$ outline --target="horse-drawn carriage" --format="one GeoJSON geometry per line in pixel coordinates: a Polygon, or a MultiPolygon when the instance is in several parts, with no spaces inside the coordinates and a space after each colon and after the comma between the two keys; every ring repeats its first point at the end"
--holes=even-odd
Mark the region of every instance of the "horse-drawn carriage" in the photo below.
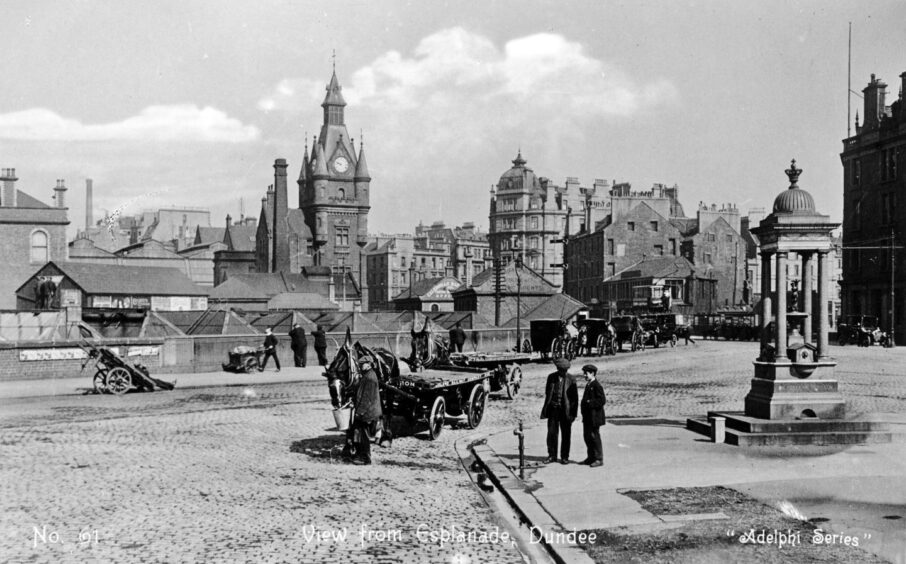
{"type": "Polygon", "coordinates": [[[639,317],[642,325],[645,330],[644,340],[645,344],[657,348],[662,345],[676,346],[679,336],[683,331],[685,327],[682,314],[665,314],[652,314],[639,317]]]}
{"type": "Polygon", "coordinates": [[[616,316],[611,319],[611,324],[614,328],[615,332],[616,349],[622,351],[623,344],[629,342],[632,351],[643,350],[648,339],[648,333],[637,316],[627,315],[622,316],[616,316]]]}
{"type": "Polygon", "coordinates": [[[604,355],[611,355],[615,354],[615,350],[616,338],[613,329],[608,320],[599,318],[587,318],[578,320],[579,336],[578,350],[580,355],[586,354],[599,356],[604,355]]]}
{"type": "MultiPolygon", "coordinates": [[[[385,439],[390,436],[390,426],[392,417],[403,417],[410,426],[426,425],[431,440],[437,438],[448,419],[453,419],[471,428],[477,427],[482,422],[493,371],[481,368],[445,366],[441,368],[421,369],[422,365],[415,361],[412,366],[421,371],[412,372],[409,363],[401,363],[393,353],[384,349],[372,349],[357,342],[352,344],[347,337],[347,342],[340,350],[326,371],[333,407],[338,408],[350,405],[360,378],[359,368],[366,359],[371,363],[378,377],[383,417],[381,428],[385,439]]],[[[347,448],[351,440],[347,435],[347,448]]]]}
{"type": "Polygon", "coordinates": [[[522,370],[519,363],[531,362],[532,358],[531,353],[506,352],[502,353],[488,353],[475,352],[471,353],[453,353],[449,355],[449,362],[452,369],[465,368],[476,368],[491,372],[490,383],[490,391],[495,392],[503,390],[509,399],[515,399],[521,387],[522,377],[522,370]]]}
{"type": "Polygon", "coordinates": [[[541,352],[542,358],[549,359],[565,358],[571,360],[576,356],[578,345],[578,336],[571,336],[567,328],[567,323],[561,319],[536,319],[530,321],[531,350],[541,352]]]}
{"type": "Polygon", "coordinates": [[[92,380],[95,393],[102,393],[120,395],[132,390],[139,391],[154,391],[156,387],[167,391],[174,389],[175,384],[151,377],[149,369],[142,364],[126,361],[109,348],[87,344],[81,344],[82,349],[88,354],[82,365],[82,371],[93,360],[95,367],[95,373],[92,380]]]}

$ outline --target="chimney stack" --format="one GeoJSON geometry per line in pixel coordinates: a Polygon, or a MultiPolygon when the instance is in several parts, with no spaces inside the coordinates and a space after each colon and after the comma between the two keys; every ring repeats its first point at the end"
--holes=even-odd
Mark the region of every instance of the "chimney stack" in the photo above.
{"type": "Polygon", "coordinates": [[[67,189],[65,186],[65,180],[61,179],[57,179],[57,183],[54,189],[55,194],[53,197],[55,201],[55,208],[65,208],[65,193],[67,189]]]}
{"type": "Polygon", "coordinates": [[[882,115],[885,109],[885,101],[887,84],[880,79],[876,78],[875,74],[871,74],[871,80],[867,86],[863,89],[864,109],[862,130],[869,131],[877,130],[882,115]]]}
{"type": "Polygon", "coordinates": [[[86,214],[85,218],[86,222],[86,232],[94,225],[93,216],[93,180],[90,178],[86,178],[86,214]]]}
{"type": "Polygon", "coordinates": [[[273,222],[272,226],[273,232],[273,272],[290,272],[291,268],[290,264],[289,233],[285,230],[288,226],[286,222],[288,210],[287,163],[284,158],[277,158],[273,166],[275,171],[274,184],[273,222]]]}
{"type": "Polygon", "coordinates": [[[17,191],[15,187],[15,183],[18,179],[14,168],[5,168],[0,171],[0,195],[0,206],[7,207],[17,207],[17,191]]]}

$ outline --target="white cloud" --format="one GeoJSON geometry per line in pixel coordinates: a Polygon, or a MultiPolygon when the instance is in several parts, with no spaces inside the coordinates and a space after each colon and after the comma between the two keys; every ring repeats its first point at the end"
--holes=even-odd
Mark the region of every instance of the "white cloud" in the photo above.
{"type": "Polygon", "coordinates": [[[65,118],[48,109],[37,108],[0,115],[0,138],[24,140],[55,141],[184,141],[240,143],[254,141],[261,137],[257,127],[244,125],[239,120],[230,117],[220,110],[210,107],[200,108],[194,105],[148,106],[137,115],[118,122],[102,124],[85,124],[77,120],[65,118]]]}
{"type": "MultiPolygon", "coordinates": [[[[527,116],[534,110],[544,114],[556,110],[579,117],[628,117],[646,108],[676,102],[677,90],[663,78],[640,84],[607,62],[588,56],[581,45],[556,34],[542,33],[511,40],[500,49],[489,39],[460,28],[442,30],[423,39],[408,58],[396,51],[389,51],[354,73],[343,92],[349,106],[363,106],[387,111],[421,109],[425,111],[440,110],[450,106],[468,110],[470,114],[488,112],[496,116],[500,108],[519,103],[527,116]]],[[[309,108],[312,102],[324,97],[324,79],[284,79],[274,87],[273,93],[259,102],[260,109],[296,111],[309,108]]]]}

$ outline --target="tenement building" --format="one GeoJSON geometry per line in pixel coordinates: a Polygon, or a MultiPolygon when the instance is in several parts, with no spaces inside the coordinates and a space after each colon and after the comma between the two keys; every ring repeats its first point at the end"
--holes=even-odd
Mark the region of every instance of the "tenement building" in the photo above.
{"type": "Polygon", "coordinates": [[[906,71],[900,75],[901,81],[898,98],[887,106],[887,84],[874,75],[863,91],[864,106],[861,126],[857,114],[854,135],[844,140],[841,158],[844,171],[843,260],[842,301],[843,314],[864,314],[878,316],[881,327],[886,330],[894,329],[897,343],[906,343],[906,280],[902,274],[906,271],[906,251],[894,247],[905,247],[906,207],[903,203],[903,195],[906,190],[906,112],[904,108],[904,91],[906,87],[906,71]]]}
{"type": "Polygon", "coordinates": [[[608,213],[602,220],[588,223],[589,229],[568,237],[564,291],[575,298],[606,313],[612,313],[625,308],[621,300],[632,299],[633,284],[643,284],[642,279],[657,279],[662,293],[666,290],[673,303],[682,304],[699,298],[708,305],[696,311],[715,310],[723,306],[734,305],[742,301],[741,289],[745,274],[745,245],[740,235],[740,219],[738,209],[731,204],[709,205],[700,202],[694,218],[686,217],[678,196],[679,188],[658,184],[646,191],[633,191],[629,183],[620,183],[609,190],[605,204],[600,208],[608,213]],[[674,276],[657,266],[658,276],[629,276],[639,271],[639,265],[672,265],[687,264],[681,261],[661,260],[669,257],[684,258],[692,268],[690,273],[674,276]],[[685,287],[684,280],[707,280],[695,288],[685,287]],[[612,290],[618,287],[624,295],[616,296],[612,290]],[[621,284],[607,284],[606,281],[619,281],[621,284]]]}
{"type": "Polygon", "coordinates": [[[566,236],[584,231],[595,221],[607,215],[605,206],[609,204],[608,183],[603,180],[596,180],[592,187],[581,187],[577,178],[568,177],[565,186],[556,186],[549,179],[537,176],[520,153],[512,162],[513,166],[501,176],[497,184],[491,188],[488,241],[492,256],[506,264],[519,256],[524,264],[559,288],[563,282],[563,244],[558,241],[566,236]]]}

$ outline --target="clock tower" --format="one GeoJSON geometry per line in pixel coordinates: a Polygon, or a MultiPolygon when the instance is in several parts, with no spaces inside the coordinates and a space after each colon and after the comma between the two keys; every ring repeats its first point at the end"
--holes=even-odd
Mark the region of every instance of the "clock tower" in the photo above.
{"type": "Polygon", "coordinates": [[[307,146],[297,184],[299,188],[299,206],[312,235],[312,253],[315,265],[332,266],[335,272],[344,271],[352,273],[361,286],[361,251],[367,242],[367,216],[370,209],[370,178],[361,139],[357,154],[344,122],[345,101],[334,69],[323,104],[323,121],[319,136],[315,138],[310,157],[307,146]]]}

